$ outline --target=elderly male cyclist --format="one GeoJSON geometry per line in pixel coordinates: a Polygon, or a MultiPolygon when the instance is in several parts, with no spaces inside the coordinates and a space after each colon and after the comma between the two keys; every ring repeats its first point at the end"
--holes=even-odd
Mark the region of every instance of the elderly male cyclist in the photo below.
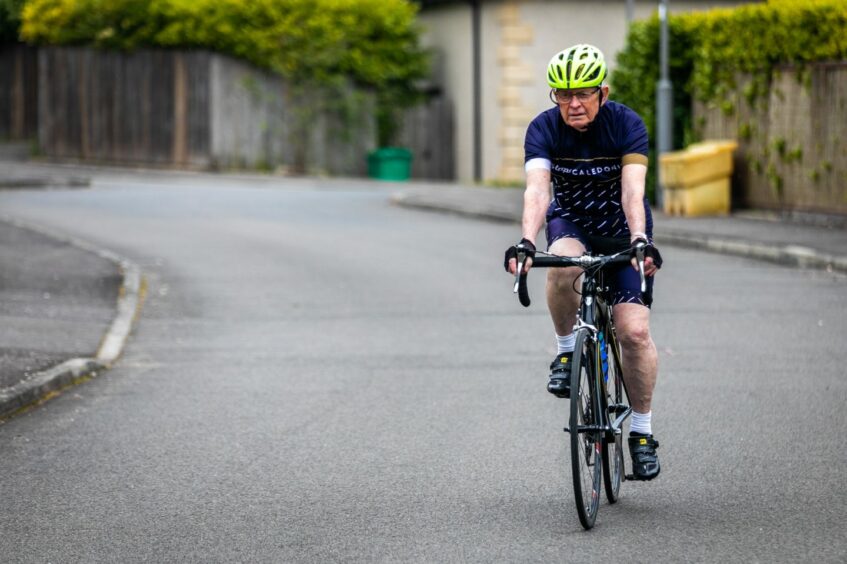
{"type": "MultiPolygon", "coordinates": [[[[608,100],[607,67],[600,49],[580,43],[556,54],[547,67],[547,80],[555,106],[541,113],[529,125],[525,139],[525,160],[526,178],[521,241],[507,250],[505,268],[515,275],[517,247],[522,246],[533,256],[536,237],[546,220],[547,251],[558,256],[579,256],[587,252],[607,254],[646,244],[644,267],[649,290],[642,296],[637,268],[624,265],[611,275],[613,314],[621,347],[624,376],[633,409],[629,445],[636,479],[653,480],[661,472],[651,425],[651,402],[657,376],[657,352],[650,333],[650,311],[654,275],[661,264],[661,256],[652,242],[652,217],[645,193],[648,146],[647,130],[641,118],[630,108],[608,100]]],[[[580,300],[575,283],[582,270],[573,267],[549,269],[546,290],[548,306],[556,335],[558,354],[551,366],[547,390],[558,397],[569,397],[570,374],[575,338],[573,331],[580,300]]],[[[531,267],[531,258],[526,261],[526,271],[531,267]]]]}

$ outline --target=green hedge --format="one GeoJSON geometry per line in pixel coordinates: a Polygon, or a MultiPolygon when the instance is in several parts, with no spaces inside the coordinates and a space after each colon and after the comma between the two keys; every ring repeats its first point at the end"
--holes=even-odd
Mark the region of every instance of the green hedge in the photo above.
{"type": "Polygon", "coordinates": [[[414,100],[415,82],[428,74],[428,56],[419,46],[419,29],[416,22],[417,5],[407,0],[27,0],[22,16],[21,38],[30,43],[61,45],[89,45],[109,49],[129,50],[141,47],[204,48],[238,57],[285,76],[297,84],[340,90],[351,84],[376,91],[382,106],[391,108],[414,100]]]}
{"type": "MultiPolygon", "coordinates": [[[[735,110],[726,100],[726,93],[736,89],[735,79],[741,74],[751,75],[754,79],[744,92],[748,103],[755,104],[759,97],[765,95],[776,67],[785,64],[801,65],[812,62],[847,59],[847,0],[771,0],[765,3],[743,5],[738,7],[671,15],[668,23],[671,59],[669,65],[674,91],[674,148],[681,148],[694,140],[692,117],[692,98],[721,107],[728,113],[735,110]]],[[[617,56],[617,67],[612,77],[614,98],[638,111],[645,120],[652,143],[655,126],[655,94],[659,73],[659,22],[657,15],[651,19],[632,23],[624,48],[617,56]]]]}
{"type": "Polygon", "coordinates": [[[332,82],[343,76],[371,86],[383,86],[394,81],[408,81],[424,76],[427,58],[419,47],[415,5],[405,0],[29,0],[24,8],[21,37],[28,42],[44,44],[87,44],[105,48],[126,50],[144,46],[208,48],[235,56],[290,77],[315,79],[322,82],[332,82]]]}
{"type": "MultiPolygon", "coordinates": [[[[802,65],[812,62],[842,60],[847,59],[847,0],[772,0],[766,4],[751,5],[729,10],[718,10],[705,14],[692,16],[689,28],[696,34],[697,48],[691,79],[692,86],[701,100],[722,105],[725,92],[737,88],[734,79],[739,74],[751,74],[755,80],[745,93],[751,103],[765,93],[775,67],[784,64],[802,65]]],[[[725,111],[732,111],[732,107],[724,106],[725,111]]]]}
{"type": "MultiPolygon", "coordinates": [[[[617,66],[611,78],[612,97],[636,110],[644,119],[651,141],[654,136],[656,117],[656,85],[660,77],[659,56],[659,40],[660,30],[657,17],[650,20],[635,22],[631,25],[624,48],[617,56],[617,66]]],[[[669,21],[669,37],[671,56],[669,63],[670,78],[673,84],[674,114],[674,146],[680,146],[685,142],[684,133],[690,129],[690,111],[692,96],[691,74],[696,46],[695,36],[689,28],[689,20],[674,15],[669,21]]]]}
{"type": "Polygon", "coordinates": [[[0,0],[0,44],[17,42],[20,23],[20,14],[21,8],[25,0],[0,0]]]}

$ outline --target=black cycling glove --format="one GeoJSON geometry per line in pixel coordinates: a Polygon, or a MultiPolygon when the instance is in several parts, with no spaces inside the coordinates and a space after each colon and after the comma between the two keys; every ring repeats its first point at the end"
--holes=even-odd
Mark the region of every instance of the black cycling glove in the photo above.
{"type": "Polygon", "coordinates": [[[536,248],[534,244],[526,238],[522,238],[519,243],[508,248],[505,253],[504,264],[504,269],[508,272],[509,261],[513,259],[517,260],[517,255],[519,249],[529,257],[535,257],[536,248]]]}
{"type": "Polygon", "coordinates": [[[661,268],[663,261],[658,249],[650,242],[643,238],[639,237],[631,243],[630,256],[635,258],[639,248],[643,248],[645,258],[647,257],[651,257],[656,268],[661,268]]]}

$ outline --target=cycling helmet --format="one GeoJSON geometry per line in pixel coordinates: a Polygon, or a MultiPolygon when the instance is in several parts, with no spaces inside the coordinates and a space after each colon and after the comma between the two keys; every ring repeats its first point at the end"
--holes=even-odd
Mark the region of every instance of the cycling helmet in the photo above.
{"type": "Polygon", "coordinates": [[[556,89],[572,89],[600,86],[607,75],[607,67],[602,52],[594,46],[583,44],[573,46],[558,53],[552,58],[547,68],[547,76],[549,87],[556,89]]]}

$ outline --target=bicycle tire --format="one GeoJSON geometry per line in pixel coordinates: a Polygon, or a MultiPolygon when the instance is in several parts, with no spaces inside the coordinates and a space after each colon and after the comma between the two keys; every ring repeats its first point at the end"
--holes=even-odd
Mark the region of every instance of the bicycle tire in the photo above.
{"type": "MultiPolygon", "coordinates": [[[[625,475],[623,444],[623,427],[620,432],[611,437],[607,434],[604,438],[603,445],[603,471],[606,496],[610,504],[618,502],[621,483],[625,475]]],[[[605,392],[604,405],[610,424],[617,418],[618,413],[615,407],[627,404],[618,354],[612,349],[617,345],[613,335],[607,335],[604,342],[607,352],[608,371],[604,388],[605,392]]]]}
{"type": "Polygon", "coordinates": [[[570,404],[570,437],[572,473],[575,503],[580,522],[585,529],[592,528],[596,519],[601,494],[602,456],[603,433],[597,430],[578,432],[588,426],[600,426],[598,383],[596,376],[595,347],[585,331],[580,331],[576,338],[571,371],[570,404]]]}

